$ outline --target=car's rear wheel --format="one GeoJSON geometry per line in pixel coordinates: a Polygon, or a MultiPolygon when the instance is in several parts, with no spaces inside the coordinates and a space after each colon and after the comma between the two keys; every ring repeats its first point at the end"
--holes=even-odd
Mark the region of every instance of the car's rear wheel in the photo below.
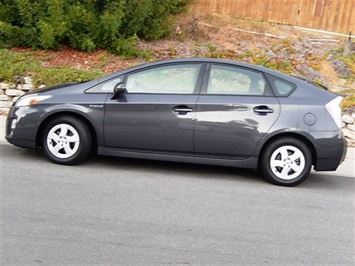
{"type": "Polygon", "coordinates": [[[42,144],[45,154],[52,162],[60,164],[71,165],[79,163],[85,159],[91,151],[92,143],[92,138],[90,130],[86,124],[81,120],[77,118],[69,116],[63,116],[52,119],[46,126],[43,133],[42,144]]]}
{"type": "Polygon", "coordinates": [[[310,172],[312,165],[312,156],[308,147],[301,140],[290,138],[282,138],[273,142],[267,146],[262,156],[260,168],[265,178],[273,184],[284,186],[294,186],[299,184],[307,178],[310,172]]]}

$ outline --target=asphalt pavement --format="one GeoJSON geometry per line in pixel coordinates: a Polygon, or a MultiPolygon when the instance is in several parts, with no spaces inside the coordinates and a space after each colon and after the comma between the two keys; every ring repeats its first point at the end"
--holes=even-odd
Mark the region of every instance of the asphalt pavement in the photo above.
{"type": "Polygon", "coordinates": [[[0,165],[0,219],[1,229],[0,252],[0,265],[198,265],[248,265],[252,264],[287,265],[354,265],[355,208],[354,149],[350,149],[346,160],[336,172],[313,172],[307,180],[298,186],[291,188],[274,186],[264,181],[260,174],[247,170],[231,168],[95,156],[74,167],[50,163],[41,152],[14,147],[3,140],[5,119],[1,116],[0,165]]]}

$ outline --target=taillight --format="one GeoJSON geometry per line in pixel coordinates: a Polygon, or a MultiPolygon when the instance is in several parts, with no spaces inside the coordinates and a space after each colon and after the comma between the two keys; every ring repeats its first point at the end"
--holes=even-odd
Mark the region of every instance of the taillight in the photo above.
{"type": "Polygon", "coordinates": [[[341,128],[341,107],[340,105],[343,99],[343,97],[339,96],[338,97],[329,102],[325,105],[327,110],[331,116],[338,127],[341,128]]]}

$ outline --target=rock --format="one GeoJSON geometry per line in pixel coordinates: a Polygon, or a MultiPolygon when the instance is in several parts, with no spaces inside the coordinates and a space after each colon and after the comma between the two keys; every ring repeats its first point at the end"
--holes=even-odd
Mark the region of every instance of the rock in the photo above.
{"type": "Polygon", "coordinates": [[[355,132],[355,125],[348,125],[347,128],[352,131],[355,132]]]}
{"type": "Polygon", "coordinates": [[[23,78],[26,85],[27,84],[32,84],[33,83],[31,77],[27,76],[23,78]]]}
{"type": "Polygon", "coordinates": [[[19,95],[18,97],[14,97],[12,100],[12,103],[14,103],[19,99],[19,95]]]}
{"type": "Polygon", "coordinates": [[[11,99],[9,96],[5,95],[0,95],[0,101],[10,101],[11,99]]]}
{"type": "Polygon", "coordinates": [[[355,140],[355,132],[352,131],[346,128],[344,128],[343,130],[342,128],[343,135],[348,138],[352,140],[355,140]]]}
{"type": "Polygon", "coordinates": [[[342,61],[338,59],[334,59],[334,58],[330,60],[330,62],[333,67],[335,71],[340,76],[347,77],[352,75],[352,72],[349,66],[348,66],[342,61]]]}
{"type": "Polygon", "coordinates": [[[295,67],[298,74],[299,75],[295,75],[303,78],[313,80],[317,80],[321,81],[322,84],[326,86],[330,86],[329,85],[327,81],[319,72],[312,68],[306,65],[298,65],[295,67]]]}
{"type": "Polygon", "coordinates": [[[22,86],[22,90],[29,91],[33,89],[33,84],[28,83],[27,85],[27,83],[22,86]]]}
{"type": "Polygon", "coordinates": [[[348,43],[348,47],[350,51],[355,51],[355,42],[353,42],[349,41],[348,43]]]}
{"type": "Polygon", "coordinates": [[[349,147],[355,147],[355,140],[351,140],[347,138],[346,140],[348,148],[349,147]]]}
{"type": "Polygon", "coordinates": [[[347,124],[353,124],[355,120],[355,118],[354,118],[351,116],[347,114],[346,114],[342,116],[342,121],[346,123],[347,124]]]}
{"type": "Polygon", "coordinates": [[[16,96],[20,96],[24,94],[25,94],[22,90],[14,89],[7,89],[5,93],[6,95],[15,97],[16,96]]]}
{"type": "Polygon", "coordinates": [[[9,108],[0,108],[0,114],[7,114],[9,110],[9,108]]]}
{"type": "Polygon", "coordinates": [[[0,88],[3,89],[8,89],[9,88],[9,84],[4,83],[0,83],[0,88]]]}
{"type": "Polygon", "coordinates": [[[12,106],[12,102],[8,101],[0,101],[0,108],[10,108],[12,106]]]}

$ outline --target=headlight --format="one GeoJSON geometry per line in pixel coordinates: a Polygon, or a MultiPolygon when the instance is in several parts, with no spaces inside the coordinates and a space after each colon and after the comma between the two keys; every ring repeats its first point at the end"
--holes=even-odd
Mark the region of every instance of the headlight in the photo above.
{"type": "Polygon", "coordinates": [[[15,104],[15,106],[21,107],[24,106],[29,106],[37,103],[44,100],[48,99],[52,97],[52,95],[44,95],[32,94],[30,95],[24,96],[18,99],[18,100],[15,104]]]}

